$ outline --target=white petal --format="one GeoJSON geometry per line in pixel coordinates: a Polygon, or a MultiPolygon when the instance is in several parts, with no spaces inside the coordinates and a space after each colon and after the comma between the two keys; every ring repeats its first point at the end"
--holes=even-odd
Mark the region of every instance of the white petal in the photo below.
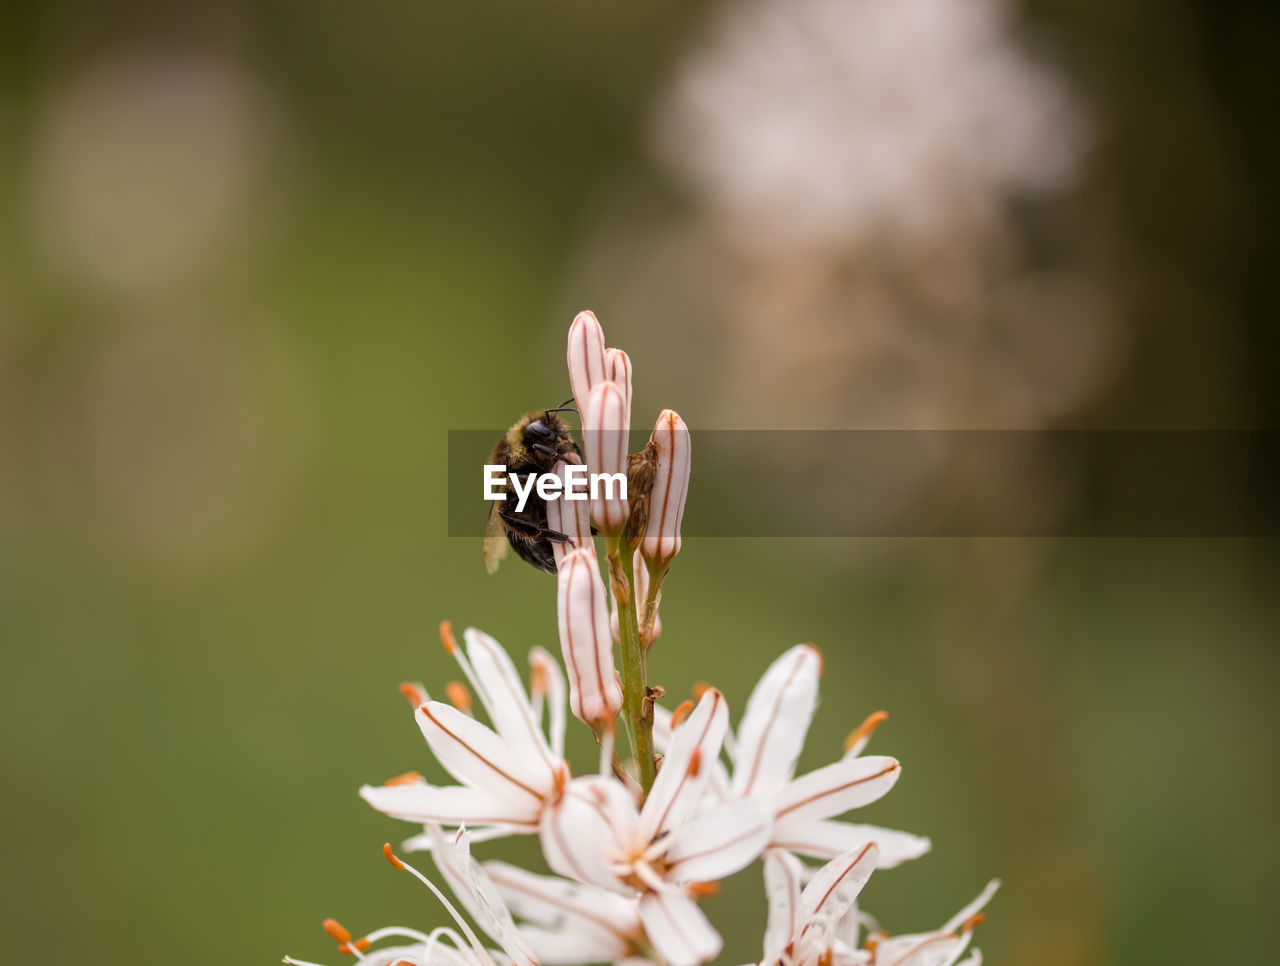
{"type": "Polygon", "coordinates": [[[567,344],[567,361],[571,388],[577,403],[580,415],[585,413],[585,408],[591,388],[606,378],[606,355],[604,334],[596,317],[591,311],[581,311],[574,319],[570,327],[567,344]]]}
{"type": "Polygon", "coordinates": [[[500,737],[487,727],[449,705],[438,702],[428,702],[417,709],[416,720],[440,763],[460,782],[527,806],[529,802],[539,802],[552,791],[553,779],[540,762],[521,757],[500,737]]]}
{"type": "Polygon", "coordinates": [[[529,699],[519,675],[505,650],[490,636],[474,628],[464,630],[467,654],[477,678],[484,689],[480,696],[496,731],[516,753],[532,762],[540,759],[544,762],[549,774],[554,774],[555,765],[544,737],[533,719],[529,699]]]}
{"type": "Polygon", "coordinates": [[[558,874],[607,889],[630,892],[618,879],[616,863],[635,846],[637,818],[633,801],[625,786],[610,776],[591,776],[570,781],[559,801],[544,810],[539,831],[542,850],[549,867],[558,874]]]}
{"type": "MultiPolygon", "coordinates": [[[[703,805],[708,804],[709,799],[716,804],[729,800],[730,773],[718,755],[711,764],[707,787],[704,792],[703,805]]],[[[664,756],[669,752],[672,735],[671,722],[673,712],[655,703],[654,710],[654,726],[653,733],[655,750],[664,756]]],[[[725,746],[727,748],[731,733],[726,729],[725,746]]]]}
{"type": "Polygon", "coordinates": [[[516,799],[510,796],[496,796],[483,790],[454,786],[440,788],[423,782],[375,787],[366,785],[360,789],[361,797],[374,808],[395,818],[417,822],[432,822],[450,825],[470,824],[523,826],[526,832],[536,831],[539,809],[538,802],[526,796],[516,799]]]}
{"type": "Polygon", "coordinates": [[[641,835],[650,841],[663,832],[676,828],[692,813],[707,782],[711,764],[717,759],[727,729],[728,717],[727,702],[716,689],[707,689],[695,710],[674,732],[669,750],[642,810],[641,817],[641,835]]]}
{"type": "MultiPolygon", "coordinates": [[[[631,947],[623,944],[616,936],[598,929],[575,924],[574,928],[552,928],[522,925],[520,929],[542,963],[560,966],[584,966],[625,958],[631,947]]],[[[653,966],[647,960],[644,966],[653,966]]]]}
{"type": "Polygon", "coordinates": [[[776,963],[782,960],[786,948],[792,941],[799,929],[798,919],[801,891],[800,883],[803,870],[799,861],[789,853],[779,850],[771,850],[765,853],[764,866],[764,878],[766,899],[768,903],[767,924],[764,939],[762,963],[776,963]]]}
{"type": "Polygon", "coordinates": [[[566,719],[565,710],[566,690],[565,679],[558,663],[547,651],[540,647],[532,647],[529,654],[529,663],[545,677],[546,697],[548,720],[548,734],[553,755],[559,760],[563,760],[566,719]]]}
{"type": "Polygon", "coordinates": [[[673,890],[646,893],[641,899],[639,909],[650,942],[668,966],[696,966],[717,956],[723,945],[723,941],[694,901],[680,892],[673,890]]]}
{"type": "Polygon", "coordinates": [[[517,966],[536,966],[537,958],[534,951],[517,929],[511,914],[498,890],[470,853],[470,835],[465,829],[460,829],[449,842],[436,826],[427,830],[437,839],[431,854],[438,869],[465,908],[485,932],[497,942],[517,966]]]}
{"type": "Polygon", "coordinates": [[[876,867],[876,847],[869,844],[859,850],[846,853],[823,866],[812,878],[802,894],[800,918],[803,922],[802,933],[822,949],[830,948],[834,942],[837,925],[850,908],[876,867]]]}
{"type": "Polygon", "coordinates": [[[931,848],[930,839],[910,833],[871,825],[847,823],[827,820],[809,822],[802,825],[792,822],[787,823],[784,829],[785,835],[780,835],[776,830],[770,845],[774,847],[813,857],[828,859],[871,842],[876,844],[879,851],[878,868],[890,868],[923,855],[931,848]]]}
{"type": "Polygon", "coordinates": [[[769,667],[751,694],[737,732],[738,743],[735,758],[732,792],[736,797],[752,794],[772,795],[791,778],[816,707],[821,659],[816,649],[810,645],[799,645],[788,650],[769,667]]]}
{"type": "MultiPolygon", "coordinates": [[[[622,389],[611,381],[605,381],[593,386],[582,414],[583,446],[587,465],[592,474],[621,475],[625,480],[628,468],[628,431],[626,405],[622,389]]],[[[622,489],[616,480],[611,490],[601,489],[600,498],[591,500],[591,516],[602,533],[616,535],[625,523],[629,513],[629,501],[622,497],[622,489]],[[610,498],[603,498],[609,492],[610,498]]]]}
{"type": "Polygon", "coordinates": [[[772,825],[772,815],[766,806],[748,799],[716,807],[674,830],[665,857],[669,868],[668,876],[672,881],[689,882],[718,880],[738,871],[756,859],[768,842],[772,825]]]}
{"type": "Polygon", "coordinates": [[[892,937],[881,942],[877,949],[876,966],[949,966],[957,961],[967,948],[971,937],[967,934],[960,936],[947,933],[935,933],[892,937]]]}
{"type": "Polygon", "coordinates": [[[786,836],[799,825],[818,819],[829,818],[877,800],[891,788],[900,775],[900,765],[895,759],[881,756],[844,759],[809,773],[791,782],[775,797],[776,833],[780,837],[786,836]]]}
{"type": "Polygon", "coordinates": [[[1000,880],[996,879],[989,882],[978,896],[955,915],[942,927],[942,931],[953,931],[959,929],[977,913],[983,909],[1001,885],[1000,880]]]}
{"type": "Polygon", "coordinates": [[[485,869],[515,915],[523,920],[549,926],[561,923],[572,924],[575,929],[585,926],[610,934],[621,947],[625,938],[635,938],[641,930],[635,899],[596,887],[558,877],[536,874],[504,862],[491,861],[484,863],[485,869]]]}

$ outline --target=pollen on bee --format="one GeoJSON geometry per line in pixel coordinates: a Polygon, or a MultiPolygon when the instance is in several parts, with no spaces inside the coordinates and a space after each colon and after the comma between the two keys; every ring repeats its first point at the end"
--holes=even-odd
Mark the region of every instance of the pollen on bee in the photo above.
{"type": "Polygon", "coordinates": [[[846,754],[852,750],[861,742],[867,739],[889,716],[887,712],[881,710],[870,715],[856,728],[849,733],[844,742],[843,749],[846,754]]]}
{"type": "Polygon", "coordinates": [[[472,706],[472,695],[468,688],[461,681],[453,680],[446,685],[446,695],[451,703],[459,710],[465,713],[469,713],[472,706]]]}
{"type": "Polygon", "coordinates": [[[416,771],[409,771],[393,777],[384,782],[384,787],[390,787],[420,783],[424,781],[423,775],[416,771]]]}
{"type": "Polygon", "coordinates": [[[441,640],[446,651],[451,655],[455,654],[458,649],[457,643],[452,631],[451,621],[445,620],[441,622],[439,629],[441,640]]]}
{"type": "Polygon", "coordinates": [[[383,845],[383,853],[388,862],[396,868],[400,870],[405,870],[406,866],[394,853],[389,842],[383,845]]]}

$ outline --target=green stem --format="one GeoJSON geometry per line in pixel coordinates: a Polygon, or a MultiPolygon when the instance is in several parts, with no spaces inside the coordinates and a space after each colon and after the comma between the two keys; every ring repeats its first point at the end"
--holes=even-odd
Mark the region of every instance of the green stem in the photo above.
{"type": "Polygon", "coordinates": [[[652,705],[647,702],[646,655],[638,624],[633,555],[624,549],[620,554],[617,541],[610,541],[609,548],[611,579],[617,569],[626,593],[626,603],[618,605],[622,667],[621,672],[624,699],[623,714],[632,751],[637,764],[639,782],[646,796],[657,776],[652,734],[653,724],[652,705]]]}

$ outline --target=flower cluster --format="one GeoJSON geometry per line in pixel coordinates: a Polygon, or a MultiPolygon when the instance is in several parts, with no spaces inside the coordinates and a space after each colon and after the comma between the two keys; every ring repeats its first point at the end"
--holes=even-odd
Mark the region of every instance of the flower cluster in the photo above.
{"type": "Polygon", "coordinates": [[[401,685],[432,753],[457,784],[435,785],[414,771],[360,792],[373,808],[423,828],[404,848],[428,851],[461,910],[428,878],[385,846],[387,860],[428,886],[455,921],[429,932],[389,926],[358,939],[332,919],[324,925],[341,950],[372,966],[520,966],[650,962],[695,966],[719,955],[724,941],[698,903],[724,879],[762,858],[768,909],[761,966],[940,966],[981,961],[969,938],[996,883],[937,931],[889,937],[858,909],[856,899],[873,872],[918,857],[931,847],[923,837],[839,818],[886,795],[901,773],[897,759],[863,753],[885,713],[873,714],[850,734],[840,760],[796,777],[796,767],[817,703],[822,656],[812,644],[792,646],[767,667],[733,730],[727,699],[712,686],[671,710],[660,704],[666,693],[645,683],[645,656],[660,632],[658,608],[670,564],[681,548],[680,529],[692,462],[688,430],[676,412],[663,411],[643,452],[626,453],[631,403],[631,363],[624,352],[606,347],[598,320],[584,311],[569,329],[568,371],[584,429],[586,461],[593,471],[627,473],[628,494],[594,502],[588,514],[549,507],[549,524],[568,539],[556,546],[558,626],[564,667],[540,647],[529,651],[528,686],[503,646],[482,631],[467,628],[460,644],[446,621],[440,637],[466,679],[446,686],[447,702],[433,700],[420,684],[401,685]],[[536,836],[550,875],[472,857],[471,843],[519,834],[536,836]],[[575,776],[565,755],[566,708],[590,727],[600,747],[599,769],[575,776]],[[604,542],[608,588],[594,548],[592,520],[604,542]],[[626,733],[631,755],[624,761],[614,745],[618,729],[626,733]]]}

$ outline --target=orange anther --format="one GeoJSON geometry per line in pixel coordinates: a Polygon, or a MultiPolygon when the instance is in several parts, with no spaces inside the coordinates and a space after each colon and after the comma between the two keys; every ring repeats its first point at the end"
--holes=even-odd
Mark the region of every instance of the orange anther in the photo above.
{"type": "Polygon", "coordinates": [[[383,850],[384,857],[396,868],[400,870],[405,870],[406,866],[393,852],[389,843],[384,843],[383,850]]]}
{"type": "Polygon", "coordinates": [[[963,934],[971,932],[975,927],[985,921],[986,917],[985,913],[979,912],[973,915],[961,925],[960,932],[963,934]]]}
{"type": "Polygon", "coordinates": [[[370,941],[366,938],[362,938],[352,943],[343,943],[339,945],[339,952],[345,955],[355,956],[357,951],[362,952],[368,949],[371,945],[370,941]]]}
{"type": "Polygon", "coordinates": [[[409,703],[415,710],[421,705],[427,701],[428,697],[425,691],[418,685],[408,682],[402,682],[399,686],[399,690],[409,703]]]}
{"type": "Polygon", "coordinates": [[[446,689],[446,695],[451,703],[459,710],[465,713],[469,712],[472,706],[472,697],[468,688],[460,680],[447,682],[446,689]]]}
{"type": "Polygon", "coordinates": [[[673,731],[677,727],[687,718],[694,708],[694,702],[691,700],[686,700],[676,707],[672,714],[670,726],[673,731]]]}
{"type": "Polygon", "coordinates": [[[701,700],[703,694],[711,687],[706,681],[700,681],[693,684],[692,693],[695,700],[701,700]]]}
{"type": "Polygon", "coordinates": [[[817,644],[809,643],[806,646],[814,652],[819,662],[818,673],[820,677],[825,673],[825,658],[817,644]]]}
{"type": "Polygon", "coordinates": [[[720,891],[720,886],[718,882],[712,881],[686,883],[685,890],[690,896],[699,897],[707,897],[717,895],[720,891]]]}
{"type": "Polygon", "coordinates": [[[391,778],[384,782],[384,787],[388,787],[415,784],[425,781],[419,772],[413,771],[409,771],[391,778]]]}
{"type": "Polygon", "coordinates": [[[695,748],[692,754],[689,766],[688,773],[689,777],[697,777],[701,770],[702,756],[700,748],[695,748]]]}
{"type": "Polygon", "coordinates": [[[452,631],[451,622],[447,620],[441,622],[439,630],[442,642],[447,652],[451,655],[456,653],[458,646],[452,631]]]}
{"type": "Polygon", "coordinates": [[[322,922],[322,927],[337,943],[344,944],[351,942],[351,933],[337,921],[331,918],[327,918],[322,922]]]}
{"type": "Polygon", "coordinates": [[[540,663],[534,663],[531,668],[530,686],[531,692],[535,695],[543,695],[547,693],[548,683],[548,673],[546,667],[540,663]]]}
{"type": "Polygon", "coordinates": [[[889,716],[886,711],[877,711],[869,716],[859,726],[849,733],[844,742],[844,753],[848,753],[857,745],[869,737],[889,716]]]}

